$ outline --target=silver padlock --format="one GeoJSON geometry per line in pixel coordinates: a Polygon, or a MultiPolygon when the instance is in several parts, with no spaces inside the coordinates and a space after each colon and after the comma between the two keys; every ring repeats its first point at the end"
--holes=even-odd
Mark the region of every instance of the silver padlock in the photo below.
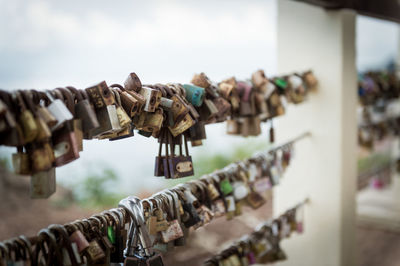
{"type": "Polygon", "coordinates": [[[166,110],[171,110],[173,105],[173,100],[169,99],[165,97],[161,97],[161,99],[160,106],[161,106],[166,110]]]}
{"type": "Polygon", "coordinates": [[[47,98],[49,99],[50,103],[47,107],[48,111],[56,118],[57,122],[51,129],[53,131],[59,129],[65,122],[73,119],[73,116],[66,106],[60,99],[56,99],[51,95],[50,91],[47,91],[46,94],[47,98]]]}
{"type": "Polygon", "coordinates": [[[32,175],[31,179],[30,190],[30,197],[34,199],[42,199],[50,197],[56,190],[56,183],[55,168],[51,168],[50,170],[46,171],[39,172],[32,175]]]}
{"type": "Polygon", "coordinates": [[[145,98],[145,103],[143,109],[147,112],[155,112],[156,108],[159,106],[161,101],[162,95],[161,91],[157,90],[147,87],[142,87],[139,93],[145,98]]]}
{"type": "Polygon", "coordinates": [[[101,126],[90,131],[90,135],[93,137],[97,137],[103,134],[110,133],[119,132],[123,128],[121,128],[116,109],[116,105],[107,105],[106,107],[99,109],[96,110],[97,119],[98,119],[100,125],[101,126]]]}
{"type": "Polygon", "coordinates": [[[127,242],[127,248],[125,252],[125,260],[124,265],[164,265],[161,255],[153,251],[152,245],[143,214],[143,207],[141,202],[138,198],[134,197],[128,197],[120,202],[119,206],[125,208],[131,217],[131,225],[129,234],[129,238],[127,242]]]}

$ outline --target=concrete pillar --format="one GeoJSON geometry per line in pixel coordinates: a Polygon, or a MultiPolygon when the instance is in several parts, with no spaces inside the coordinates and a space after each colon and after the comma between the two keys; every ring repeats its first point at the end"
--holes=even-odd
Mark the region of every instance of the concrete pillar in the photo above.
{"type": "Polygon", "coordinates": [[[355,13],[351,11],[327,11],[321,8],[294,1],[278,0],[278,28],[277,32],[278,46],[278,72],[282,74],[298,70],[312,69],[320,82],[319,90],[315,95],[311,95],[307,102],[298,106],[289,107],[286,115],[277,122],[276,134],[278,143],[306,131],[311,133],[312,137],[297,143],[295,158],[280,185],[274,189],[274,213],[278,214],[308,196],[310,201],[305,210],[305,234],[283,241],[282,245],[289,258],[286,262],[279,263],[279,265],[314,266],[348,266],[355,266],[355,208],[357,165],[357,141],[356,132],[357,76],[355,62],[355,13]]]}

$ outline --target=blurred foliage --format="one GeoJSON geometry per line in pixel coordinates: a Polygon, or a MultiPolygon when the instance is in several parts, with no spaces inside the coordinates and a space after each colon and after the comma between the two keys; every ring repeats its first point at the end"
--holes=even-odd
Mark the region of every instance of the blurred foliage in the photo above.
{"type": "Polygon", "coordinates": [[[383,166],[386,165],[392,161],[391,155],[387,153],[374,153],[369,156],[364,158],[362,158],[358,159],[358,174],[360,175],[373,169],[375,169],[383,166]]]}
{"type": "Polygon", "coordinates": [[[73,186],[73,191],[74,197],[79,205],[83,207],[93,209],[100,208],[113,207],[117,206],[120,199],[125,196],[114,192],[111,192],[109,188],[119,185],[119,179],[115,172],[111,168],[107,168],[99,173],[91,173],[79,183],[73,186]]]}
{"type": "Polygon", "coordinates": [[[255,152],[259,151],[263,151],[267,149],[270,144],[267,142],[259,140],[254,140],[250,139],[245,145],[235,146],[230,152],[227,148],[227,152],[221,153],[210,154],[207,152],[203,152],[198,156],[196,158],[192,158],[195,172],[194,176],[185,178],[177,179],[165,180],[168,187],[176,186],[177,184],[186,182],[190,180],[197,179],[206,174],[211,173],[218,169],[220,169],[236,161],[245,159],[251,157],[255,152]]]}

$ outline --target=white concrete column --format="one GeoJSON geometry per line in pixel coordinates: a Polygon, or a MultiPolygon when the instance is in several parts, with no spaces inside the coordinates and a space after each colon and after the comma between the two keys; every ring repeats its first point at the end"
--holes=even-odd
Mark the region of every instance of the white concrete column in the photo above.
{"type": "Polygon", "coordinates": [[[305,233],[283,241],[282,245],[290,259],[277,265],[316,266],[355,266],[355,212],[357,143],[356,130],[357,76],[355,62],[355,13],[351,11],[327,11],[321,8],[294,1],[278,0],[278,72],[281,74],[299,70],[312,69],[320,82],[319,90],[315,95],[311,95],[306,103],[288,108],[286,116],[279,119],[276,130],[278,143],[306,131],[311,131],[312,137],[296,144],[296,153],[293,161],[280,185],[274,188],[274,213],[278,214],[308,196],[310,201],[305,210],[305,233]]]}

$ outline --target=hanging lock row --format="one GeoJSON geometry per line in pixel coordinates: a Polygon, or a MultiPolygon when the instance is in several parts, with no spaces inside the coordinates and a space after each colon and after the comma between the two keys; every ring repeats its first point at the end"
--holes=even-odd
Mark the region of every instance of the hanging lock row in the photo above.
{"type": "Polygon", "coordinates": [[[155,175],[176,178],[194,175],[192,160],[189,154],[187,142],[191,142],[192,146],[199,146],[206,137],[205,124],[228,121],[228,134],[256,135],[260,133],[260,122],[283,113],[279,111],[273,112],[264,106],[277,106],[284,95],[302,95],[316,86],[317,82],[311,71],[307,72],[268,80],[261,70],[253,74],[252,81],[237,81],[233,78],[217,84],[211,82],[204,73],[193,76],[192,84],[171,83],[167,84],[143,85],[135,73],[130,73],[123,85],[115,84],[109,86],[103,81],[82,91],[70,86],[47,91],[27,90],[20,90],[10,93],[0,90],[0,144],[17,147],[17,151],[13,156],[13,165],[16,175],[31,175],[31,198],[46,198],[55,192],[55,168],[69,163],[79,158],[79,152],[83,150],[83,139],[108,139],[112,141],[132,137],[136,128],[142,136],[159,138],[160,146],[159,156],[156,158],[155,175]],[[264,107],[256,108],[251,107],[252,112],[239,110],[249,110],[249,106],[259,106],[252,100],[257,98],[264,107]],[[161,143],[166,147],[165,155],[161,155],[161,143]],[[185,155],[182,151],[182,138],[185,149],[185,155]],[[179,155],[175,153],[175,147],[179,147],[179,155]]]}
{"type": "Polygon", "coordinates": [[[163,265],[162,254],[180,246],[184,246],[191,231],[208,224],[216,217],[226,216],[228,220],[242,214],[244,207],[258,208],[266,202],[267,191],[274,185],[278,183],[284,171],[291,161],[293,150],[292,143],[278,147],[270,152],[256,155],[248,160],[231,164],[223,169],[194,181],[178,185],[173,188],[164,190],[146,199],[140,200],[135,197],[129,197],[121,201],[118,208],[110,210],[83,220],[78,220],[63,226],[59,225],[52,225],[40,231],[37,237],[31,238],[22,237],[5,241],[0,244],[0,265],[11,265],[30,262],[36,265],[121,265],[163,265]]]}
{"type": "Polygon", "coordinates": [[[281,240],[290,237],[293,232],[303,233],[304,207],[304,203],[303,203],[287,211],[279,217],[261,224],[249,235],[243,236],[240,240],[236,241],[227,248],[205,261],[202,265],[213,266],[246,266],[256,264],[267,264],[282,261],[287,259],[287,257],[280,245],[281,240]]]}

